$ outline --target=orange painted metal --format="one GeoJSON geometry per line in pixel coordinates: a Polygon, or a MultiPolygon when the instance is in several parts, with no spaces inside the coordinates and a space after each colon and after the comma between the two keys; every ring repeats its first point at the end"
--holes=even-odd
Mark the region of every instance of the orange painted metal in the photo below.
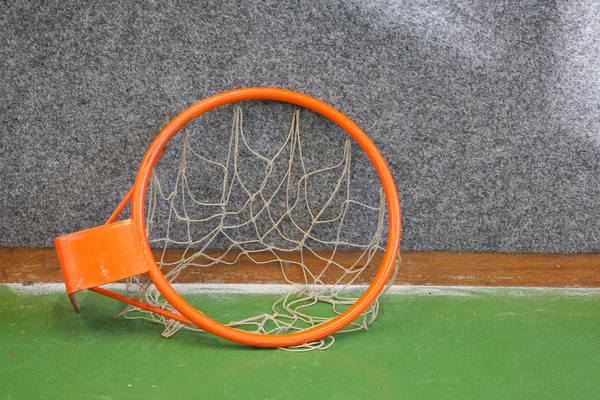
{"type": "Polygon", "coordinates": [[[132,187],[127,193],[118,205],[117,207],[111,214],[105,223],[106,224],[108,224],[116,221],[116,220],[130,201],[132,197],[134,187],[132,187]]]}
{"type": "Polygon", "coordinates": [[[156,307],[131,298],[126,297],[118,293],[114,292],[99,287],[95,287],[89,289],[89,290],[134,306],[166,317],[189,325],[193,325],[189,320],[182,316],[161,308],[156,307]]]}
{"type": "Polygon", "coordinates": [[[64,277],[66,288],[74,308],[78,312],[78,308],[74,293],[148,272],[149,268],[148,261],[140,257],[140,252],[135,250],[138,246],[135,240],[134,230],[135,224],[129,219],[73,233],[56,238],[54,242],[62,272],[64,277]]]}
{"type": "MultiPolygon", "coordinates": [[[[131,197],[132,210],[133,232],[128,231],[129,253],[123,260],[135,260],[140,263],[132,269],[146,271],[156,287],[170,304],[190,323],[206,331],[235,342],[257,347],[283,347],[299,345],[321,339],[338,331],[360,316],[377,298],[391,277],[394,270],[400,246],[401,228],[401,213],[397,190],[388,166],[372,141],[356,124],[336,109],[314,98],[295,92],[274,88],[249,88],[234,90],[215,95],[199,102],[186,109],[165,126],[150,146],[142,161],[133,187],[111,216],[108,222],[114,222],[131,197]],[[378,271],[373,281],[356,303],[340,315],[316,327],[300,332],[276,335],[265,335],[247,332],[223,325],[200,312],[183,299],[173,288],[160,270],[153,256],[146,236],[145,223],[145,197],[149,179],[152,170],[163,154],[170,139],[184,126],[193,119],[206,112],[222,105],[247,100],[270,100],[290,103],[309,109],[326,117],[348,133],[360,146],[372,162],[379,176],[386,198],[389,224],[387,246],[378,271]]],[[[69,281],[72,286],[73,276],[87,276],[87,272],[74,270],[99,269],[94,260],[101,259],[100,254],[86,260],[86,250],[82,247],[78,253],[78,259],[73,258],[68,268],[63,268],[65,282],[69,281]]],[[[132,304],[131,300],[103,289],[94,289],[99,293],[132,304]]],[[[109,242],[120,239],[107,230],[103,241],[109,242]]],[[[109,250],[109,245],[101,245],[104,249],[109,250]]],[[[146,305],[141,307],[147,309],[153,306],[146,305]]]]}

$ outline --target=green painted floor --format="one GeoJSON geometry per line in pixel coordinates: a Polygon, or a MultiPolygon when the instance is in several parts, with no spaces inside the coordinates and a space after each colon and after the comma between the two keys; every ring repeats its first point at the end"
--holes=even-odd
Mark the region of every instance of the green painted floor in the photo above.
{"type": "MultiPolygon", "coordinates": [[[[305,353],[290,353],[279,350],[259,350],[228,343],[205,334],[179,333],[169,339],[162,338],[160,327],[147,322],[111,318],[122,308],[119,303],[92,293],[80,295],[81,314],[74,314],[65,295],[61,293],[39,294],[18,293],[5,286],[0,286],[0,399],[128,399],[139,398],[186,399],[190,398],[219,399],[554,399],[600,398],[600,292],[571,290],[451,289],[386,295],[382,302],[381,315],[369,331],[341,335],[330,350],[305,353]]],[[[251,308],[268,295],[203,296],[194,300],[204,303],[203,310],[210,316],[251,308]]]]}

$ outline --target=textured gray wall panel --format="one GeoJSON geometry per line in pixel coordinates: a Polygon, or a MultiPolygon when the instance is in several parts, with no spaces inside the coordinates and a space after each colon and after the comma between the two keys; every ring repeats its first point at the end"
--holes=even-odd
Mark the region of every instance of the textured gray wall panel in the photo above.
{"type": "Polygon", "coordinates": [[[403,204],[405,231],[402,248],[412,250],[600,251],[600,6],[593,2],[527,0],[521,1],[326,1],[144,2],[24,1],[0,2],[0,246],[51,246],[54,236],[101,223],[130,186],[143,153],[160,128],[182,109],[209,95],[236,87],[273,86],[300,91],[332,104],[358,123],[375,141],[393,169],[403,204]]]}

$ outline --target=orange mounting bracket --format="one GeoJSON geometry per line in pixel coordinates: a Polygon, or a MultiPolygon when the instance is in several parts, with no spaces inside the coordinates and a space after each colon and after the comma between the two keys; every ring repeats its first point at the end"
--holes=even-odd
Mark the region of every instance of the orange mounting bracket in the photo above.
{"type": "Polygon", "coordinates": [[[138,246],[135,239],[133,220],[128,219],[61,236],[55,239],[55,244],[68,295],[76,311],[78,311],[78,307],[75,297],[76,292],[92,288],[148,272],[149,268],[136,250],[138,246]]]}
{"type": "Polygon", "coordinates": [[[117,222],[112,222],[130,199],[131,190],[125,197],[106,224],[96,227],[58,237],[54,241],[69,298],[75,311],[79,313],[79,307],[75,296],[77,292],[88,289],[97,293],[164,316],[188,324],[192,324],[188,319],[180,315],[148,304],[99,287],[103,285],[145,273],[149,272],[149,267],[143,255],[136,244],[133,220],[129,219],[117,222]]]}

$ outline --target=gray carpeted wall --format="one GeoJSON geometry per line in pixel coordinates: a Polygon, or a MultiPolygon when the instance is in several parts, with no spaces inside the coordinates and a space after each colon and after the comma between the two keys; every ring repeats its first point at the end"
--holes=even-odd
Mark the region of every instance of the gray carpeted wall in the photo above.
{"type": "Polygon", "coordinates": [[[184,108],[198,100],[223,90],[252,86],[284,87],[311,95],[336,106],[360,125],[374,140],[389,163],[398,184],[404,215],[404,250],[600,252],[600,4],[595,2],[565,1],[306,0],[289,2],[272,0],[218,1],[18,1],[0,2],[0,246],[50,246],[55,236],[101,223],[129,187],[145,149],[161,127],[184,108]]]}

